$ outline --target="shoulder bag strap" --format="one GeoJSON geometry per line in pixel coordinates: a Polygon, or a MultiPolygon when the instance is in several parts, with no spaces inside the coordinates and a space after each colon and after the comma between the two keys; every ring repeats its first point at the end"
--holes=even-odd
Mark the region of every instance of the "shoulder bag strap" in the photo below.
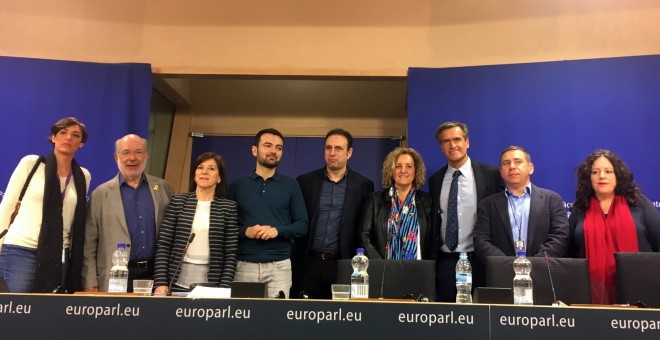
{"type": "Polygon", "coordinates": [[[39,156],[27,178],[19,196],[15,209],[11,216],[9,225],[11,225],[13,222],[16,216],[17,215],[21,205],[21,202],[26,192],[28,186],[34,174],[39,166],[43,161],[43,156],[39,156]]]}

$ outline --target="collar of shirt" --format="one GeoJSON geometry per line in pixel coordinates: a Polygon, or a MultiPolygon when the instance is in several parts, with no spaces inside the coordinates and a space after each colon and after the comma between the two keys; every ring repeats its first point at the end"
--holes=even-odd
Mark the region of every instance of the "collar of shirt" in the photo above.
{"type": "Polygon", "coordinates": [[[515,198],[513,199],[520,198],[527,196],[531,196],[531,182],[526,185],[524,193],[522,195],[518,196],[513,193],[507,188],[505,188],[505,195],[507,198],[508,199],[515,198]]]}
{"type": "Polygon", "coordinates": [[[471,159],[468,157],[467,161],[458,169],[455,169],[450,166],[448,166],[448,168],[447,175],[451,178],[453,175],[457,170],[461,171],[461,175],[466,178],[464,179],[467,180],[473,180],[473,170],[471,164],[471,159]]]}
{"type": "MultiPolygon", "coordinates": [[[[119,182],[120,186],[124,185],[126,182],[126,181],[121,172],[119,172],[119,182]]],[[[146,177],[144,173],[144,171],[141,175],[140,184],[142,183],[146,183],[146,177]]]]}
{"type": "MultiPolygon", "coordinates": [[[[267,179],[267,180],[271,180],[278,181],[281,179],[281,175],[276,171],[273,176],[267,179]]],[[[259,179],[264,180],[262,177],[256,174],[256,171],[255,171],[249,175],[250,179],[254,180],[259,179]]]]}
{"type": "Polygon", "coordinates": [[[348,168],[342,177],[342,178],[335,182],[330,179],[327,173],[327,170],[324,170],[324,179],[328,181],[329,182],[336,184],[341,184],[339,183],[345,182],[348,175],[348,168]]]}

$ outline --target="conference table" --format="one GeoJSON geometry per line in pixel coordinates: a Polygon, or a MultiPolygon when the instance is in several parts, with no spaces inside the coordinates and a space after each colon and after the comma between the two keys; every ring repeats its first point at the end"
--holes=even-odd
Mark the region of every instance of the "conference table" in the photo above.
{"type": "Polygon", "coordinates": [[[439,338],[462,339],[554,339],[558,340],[579,339],[660,339],[660,309],[646,309],[615,307],[570,307],[467,304],[371,300],[289,300],[267,299],[195,299],[183,297],[148,297],[125,295],[0,294],[0,336],[4,339],[249,339],[435,339],[439,338]]]}

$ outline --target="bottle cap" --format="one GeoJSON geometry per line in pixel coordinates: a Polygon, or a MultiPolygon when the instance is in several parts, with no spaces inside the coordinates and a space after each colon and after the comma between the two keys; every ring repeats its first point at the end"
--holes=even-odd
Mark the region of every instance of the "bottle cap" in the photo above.
{"type": "Polygon", "coordinates": [[[118,243],[117,246],[117,248],[125,249],[126,248],[126,244],[124,243],[118,243]]]}
{"type": "Polygon", "coordinates": [[[358,253],[356,254],[364,254],[364,248],[357,248],[356,252],[358,253]]]}

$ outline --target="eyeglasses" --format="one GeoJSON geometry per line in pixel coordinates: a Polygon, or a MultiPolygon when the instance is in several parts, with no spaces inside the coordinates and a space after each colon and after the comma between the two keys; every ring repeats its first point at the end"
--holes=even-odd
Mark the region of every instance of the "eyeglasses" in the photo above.
{"type": "Polygon", "coordinates": [[[142,150],[128,151],[130,150],[125,150],[119,153],[118,153],[121,157],[126,158],[130,156],[130,155],[134,155],[136,157],[143,157],[146,153],[146,151],[142,150]]]}

